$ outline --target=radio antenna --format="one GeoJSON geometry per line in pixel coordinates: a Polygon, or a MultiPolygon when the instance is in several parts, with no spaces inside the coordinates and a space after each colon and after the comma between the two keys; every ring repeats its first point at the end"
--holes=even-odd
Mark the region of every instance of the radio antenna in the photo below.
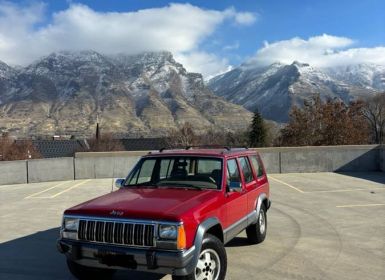
{"type": "Polygon", "coordinates": [[[116,162],[114,157],[114,162],[112,175],[111,188],[111,192],[113,192],[114,185],[114,181],[115,177],[114,178],[115,172],[115,166],[116,162]]]}

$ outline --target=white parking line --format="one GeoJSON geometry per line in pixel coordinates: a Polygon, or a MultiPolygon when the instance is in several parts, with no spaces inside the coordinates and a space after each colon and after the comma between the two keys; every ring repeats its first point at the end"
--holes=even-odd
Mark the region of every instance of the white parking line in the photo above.
{"type": "Polygon", "coordinates": [[[43,190],[39,192],[34,193],[24,198],[26,199],[34,197],[38,195],[46,192],[50,190],[60,186],[63,185],[69,181],[64,181],[66,182],[62,182],[51,187],[47,189],[43,190]]]}
{"type": "Polygon", "coordinates": [[[303,193],[305,192],[287,183],[275,178],[271,176],[268,177],[268,178],[278,182],[291,188],[301,193],[303,193]]]}
{"type": "Polygon", "coordinates": [[[359,205],[359,204],[357,205],[345,205],[335,206],[338,208],[346,208],[361,207],[370,207],[385,206],[385,204],[363,204],[359,205]]]}
{"type": "Polygon", "coordinates": [[[88,179],[84,181],[74,185],[75,186],[73,186],[58,193],[50,197],[50,198],[54,198],[66,192],[71,190],[84,184],[90,181],[92,179],[88,179]]]}
{"type": "Polygon", "coordinates": [[[317,191],[305,192],[308,193],[330,193],[347,192],[364,191],[384,190],[385,190],[385,187],[381,187],[383,188],[366,188],[354,189],[350,189],[332,190],[325,190],[317,191]]]}

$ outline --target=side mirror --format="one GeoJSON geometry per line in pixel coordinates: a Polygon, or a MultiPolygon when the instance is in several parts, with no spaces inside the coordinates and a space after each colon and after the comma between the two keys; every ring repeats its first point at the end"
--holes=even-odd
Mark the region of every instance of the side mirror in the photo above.
{"type": "Polygon", "coordinates": [[[242,186],[240,182],[236,181],[231,181],[228,187],[229,187],[229,191],[232,192],[241,192],[242,190],[242,186]]]}
{"type": "Polygon", "coordinates": [[[120,188],[124,187],[124,185],[125,179],[117,179],[115,182],[115,186],[116,188],[120,188]]]}

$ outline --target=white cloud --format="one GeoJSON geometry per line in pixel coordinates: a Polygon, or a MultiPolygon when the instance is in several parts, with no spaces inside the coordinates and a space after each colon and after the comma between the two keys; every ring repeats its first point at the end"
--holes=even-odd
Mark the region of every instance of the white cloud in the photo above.
{"type": "Polygon", "coordinates": [[[204,52],[191,52],[187,54],[177,54],[175,59],[180,62],[184,65],[189,65],[189,71],[199,73],[205,73],[205,79],[208,80],[215,76],[231,70],[232,67],[229,64],[228,60],[224,58],[220,58],[215,55],[204,52]]]}
{"type": "MultiPolygon", "coordinates": [[[[253,14],[237,12],[233,7],[222,11],[204,9],[188,4],[171,4],[166,7],[146,9],[130,12],[99,12],[81,4],[70,4],[69,8],[53,14],[51,23],[43,25],[41,21],[45,16],[45,4],[36,3],[24,8],[9,2],[0,2],[0,59],[10,64],[26,64],[40,57],[52,52],[62,50],[76,50],[91,49],[105,54],[122,53],[133,54],[145,51],[156,51],[167,50],[184,57],[196,57],[197,53],[202,54],[199,43],[211,36],[218,26],[227,20],[244,25],[248,25],[255,21],[253,14]]],[[[223,67],[223,60],[215,59],[213,55],[207,54],[210,66],[210,74],[215,71],[215,67],[220,72],[223,67]]],[[[195,63],[190,59],[186,59],[186,63],[194,63],[185,65],[188,70],[197,68],[195,63]]],[[[209,74],[204,68],[200,68],[205,75],[209,74]]]]}
{"type": "Polygon", "coordinates": [[[259,16],[255,13],[247,12],[237,12],[234,7],[230,7],[232,8],[229,8],[224,11],[227,16],[229,17],[233,17],[235,22],[236,23],[240,25],[251,25],[257,21],[258,17],[259,16]]]}
{"type": "Polygon", "coordinates": [[[257,19],[256,15],[248,12],[240,12],[242,13],[237,13],[235,16],[235,20],[238,24],[243,25],[249,25],[253,24],[256,20],[257,19]]]}
{"type": "Polygon", "coordinates": [[[351,38],[333,36],[325,34],[319,36],[311,37],[307,40],[297,37],[287,40],[280,41],[272,43],[265,42],[264,47],[258,50],[256,54],[249,62],[266,65],[276,62],[280,62],[289,64],[296,60],[301,62],[305,62],[315,66],[326,67],[363,63],[385,64],[385,47],[381,46],[372,48],[353,48],[354,42],[351,38]]]}
{"type": "Polygon", "coordinates": [[[239,41],[234,42],[233,44],[227,45],[222,48],[222,50],[227,51],[229,51],[239,49],[240,45],[239,41]]]}

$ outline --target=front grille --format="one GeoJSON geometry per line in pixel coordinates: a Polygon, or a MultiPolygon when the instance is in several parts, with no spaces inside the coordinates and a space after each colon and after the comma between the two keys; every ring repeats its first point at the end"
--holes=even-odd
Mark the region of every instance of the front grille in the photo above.
{"type": "Polygon", "coordinates": [[[107,243],[112,244],[129,245],[131,246],[154,247],[154,236],[155,228],[154,224],[135,223],[131,222],[109,221],[89,220],[81,219],[79,222],[78,239],[86,241],[107,243]]]}

